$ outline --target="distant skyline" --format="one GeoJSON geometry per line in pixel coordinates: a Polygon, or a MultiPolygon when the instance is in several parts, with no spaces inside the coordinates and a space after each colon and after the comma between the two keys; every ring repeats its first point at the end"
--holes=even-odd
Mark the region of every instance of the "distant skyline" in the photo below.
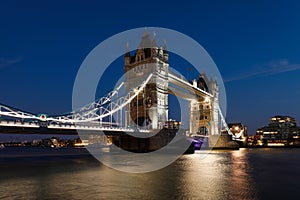
{"type": "MultiPolygon", "coordinates": [[[[261,1],[257,2],[235,1],[188,1],[178,4],[173,1],[150,1],[146,2],[134,1],[127,2],[121,1],[28,1],[0,1],[0,83],[1,87],[0,102],[30,112],[56,114],[67,112],[71,110],[72,89],[76,74],[83,60],[94,47],[107,38],[115,34],[132,28],[153,26],[170,28],[181,32],[193,38],[204,47],[214,60],[219,69],[224,81],[227,94],[227,122],[241,122],[248,126],[250,134],[254,134],[256,129],[268,124],[269,118],[275,115],[288,115],[300,122],[300,59],[299,55],[300,49],[300,1],[261,1]]],[[[115,62],[121,65],[119,69],[124,69],[121,62],[115,62]]]]}

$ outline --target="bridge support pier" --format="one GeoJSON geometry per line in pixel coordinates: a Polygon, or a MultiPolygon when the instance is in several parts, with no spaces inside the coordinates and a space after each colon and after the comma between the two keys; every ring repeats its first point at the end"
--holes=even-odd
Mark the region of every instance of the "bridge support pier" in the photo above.
{"type": "Polygon", "coordinates": [[[187,140],[185,136],[180,140],[172,141],[174,138],[176,134],[177,130],[175,128],[174,130],[170,129],[162,129],[160,132],[150,137],[146,138],[141,138],[137,137],[142,135],[140,134],[146,134],[143,136],[146,136],[150,134],[148,133],[136,133],[137,135],[136,137],[131,135],[124,134],[124,135],[113,136],[112,139],[113,144],[124,150],[137,153],[144,153],[156,151],[162,148],[167,145],[168,145],[168,151],[173,150],[176,152],[179,150],[182,150],[180,148],[184,148],[183,150],[185,154],[189,154],[194,153],[195,148],[194,147],[191,142],[187,140]],[[187,145],[190,145],[188,149],[185,149],[187,145]]]}
{"type": "Polygon", "coordinates": [[[208,147],[214,149],[239,149],[239,144],[238,144],[232,140],[232,136],[227,134],[223,134],[221,135],[213,135],[208,138],[208,147]]]}
{"type": "Polygon", "coordinates": [[[132,152],[141,153],[150,152],[155,151],[163,147],[169,143],[175,136],[176,132],[175,130],[173,131],[162,129],[160,132],[151,137],[143,138],[141,138],[142,134],[146,134],[143,136],[146,136],[150,134],[148,133],[140,133],[136,132],[137,136],[134,136],[126,134],[123,135],[113,136],[113,141],[112,139],[113,144],[114,144],[124,150],[132,152]]]}

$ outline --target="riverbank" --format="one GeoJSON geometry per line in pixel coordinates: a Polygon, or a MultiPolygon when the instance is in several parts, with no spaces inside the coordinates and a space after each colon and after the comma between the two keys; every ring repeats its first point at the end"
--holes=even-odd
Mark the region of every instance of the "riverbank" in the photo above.
{"type": "Polygon", "coordinates": [[[293,145],[289,146],[242,146],[239,148],[300,148],[300,146],[298,145],[293,145]]]}

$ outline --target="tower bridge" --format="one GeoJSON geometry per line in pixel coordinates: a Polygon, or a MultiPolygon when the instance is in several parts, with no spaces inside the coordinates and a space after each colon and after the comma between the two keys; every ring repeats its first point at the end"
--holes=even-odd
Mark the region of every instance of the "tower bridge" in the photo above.
{"type": "Polygon", "coordinates": [[[0,104],[0,132],[5,133],[48,133],[77,134],[76,130],[91,132],[103,131],[107,134],[126,134],[126,132],[135,132],[146,133],[163,128],[168,120],[168,113],[169,109],[175,109],[168,106],[168,95],[174,95],[189,102],[190,118],[189,133],[207,136],[220,135],[222,129],[226,129],[227,133],[234,138],[238,137],[232,133],[228,127],[219,106],[219,94],[217,82],[211,78],[209,80],[204,73],[199,75],[199,79],[189,82],[181,75],[173,71],[169,67],[169,57],[166,45],[166,42],[163,47],[157,47],[155,39],[150,38],[149,33],[145,32],[142,37],[140,44],[133,55],[127,49],[124,58],[124,64],[125,80],[112,91],[98,100],[71,112],[66,114],[49,116],[45,114],[38,115],[23,111],[6,105],[0,104]],[[122,88],[125,88],[125,94],[121,96],[119,95],[122,88]]]}

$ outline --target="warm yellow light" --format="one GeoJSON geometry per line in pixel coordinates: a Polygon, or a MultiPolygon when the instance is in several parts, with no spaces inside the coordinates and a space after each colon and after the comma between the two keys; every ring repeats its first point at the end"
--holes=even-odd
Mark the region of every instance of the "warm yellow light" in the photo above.
{"type": "Polygon", "coordinates": [[[284,144],[282,143],[269,143],[268,146],[284,146],[284,144]]]}
{"type": "Polygon", "coordinates": [[[210,98],[209,100],[209,97],[205,97],[205,102],[209,102],[210,98]]]}

